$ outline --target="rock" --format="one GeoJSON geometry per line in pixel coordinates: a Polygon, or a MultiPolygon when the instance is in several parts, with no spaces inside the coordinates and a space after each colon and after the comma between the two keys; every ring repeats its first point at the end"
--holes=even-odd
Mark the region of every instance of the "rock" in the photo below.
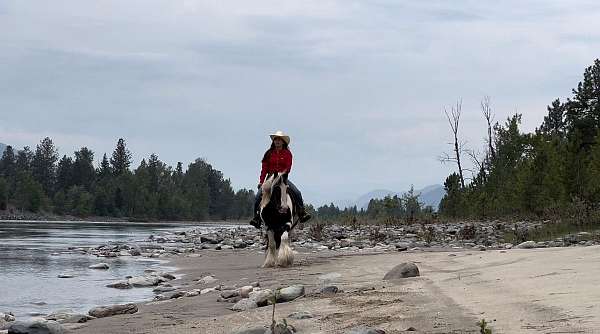
{"type": "Polygon", "coordinates": [[[6,313],[8,314],[2,313],[0,313],[0,321],[12,322],[16,320],[15,316],[11,313],[6,313]]]}
{"type": "Polygon", "coordinates": [[[385,331],[379,329],[375,329],[364,326],[358,326],[360,327],[355,327],[351,329],[350,330],[347,334],[385,334],[385,331]]]}
{"type": "Polygon", "coordinates": [[[419,270],[417,266],[411,262],[403,263],[396,266],[384,276],[383,280],[388,280],[404,278],[415,277],[420,276],[419,270]]]}
{"type": "Polygon", "coordinates": [[[161,272],[154,275],[160,277],[167,279],[168,280],[173,280],[177,277],[169,273],[161,272]]]}
{"type": "Polygon", "coordinates": [[[304,295],[305,293],[305,289],[303,285],[294,285],[289,287],[281,289],[280,289],[278,294],[277,295],[277,302],[287,302],[292,301],[304,295]]]}
{"type": "Polygon", "coordinates": [[[167,292],[160,295],[164,297],[164,299],[175,299],[180,298],[186,295],[187,292],[185,291],[174,291],[170,292],[167,292]]]}
{"type": "Polygon", "coordinates": [[[173,291],[177,289],[176,287],[168,286],[160,286],[154,289],[153,288],[153,292],[157,293],[161,293],[173,291]]]}
{"type": "Polygon", "coordinates": [[[202,295],[212,292],[216,291],[216,289],[214,288],[205,288],[207,289],[203,289],[200,291],[200,295],[202,295]]]}
{"type": "Polygon", "coordinates": [[[133,287],[129,282],[128,280],[123,280],[125,281],[117,281],[117,282],[106,285],[106,287],[120,289],[129,289],[133,287]]]}
{"type": "Polygon", "coordinates": [[[304,311],[298,311],[300,312],[296,312],[289,314],[287,318],[298,320],[314,318],[314,315],[308,312],[304,311]]]}
{"type": "Polygon", "coordinates": [[[270,334],[270,330],[266,327],[252,327],[254,328],[243,329],[236,332],[233,333],[235,334],[266,334],[268,331],[270,334]]]}
{"type": "Polygon", "coordinates": [[[62,312],[55,312],[45,317],[46,320],[51,320],[56,321],[62,324],[65,323],[84,323],[95,318],[88,315],[74,313],[62,312]]]}
{"type": "Polygon", "coordinates": [[[253,291],[254,288],[251,286],[244,286],[239,289],[239,295],[243,298],[247,298],[249,297],[249,293],[253,291]]]}
{"type": "Polygon", "coordinates": [[[109,269],[109,265],[105,263],[100,263],[98,264],[91,265],[87,268],[91,269],[95,269],[104,270],[109,269]]]}
{"type": "Polygon", "coordinates": [[[411,326],[412,327],[408,327],[405,331],[416,331],[416,328],[415,328],[411,326]]]}
{"type": "Polygon", "coordinates": [[[327,286],[325,287],[320,290],[321,294],[334,294],[338,293],[339,290],[337,286],[327,286]]]}
{"type": "Polygon", "coordinates": [[[199,289],[195,289],[190,291],[189,291],[185,293],[185,297],[193,297],[198,296],[200,295],[200,291],[199,289]]]}
{"type": "Polygon", "coordinates": [[[249,294],[249,298],[256,302],[256,304],[260,307],[266,306],[269,304],[269,300],[272,296],[272,290],[268,289],[263,289],[265,290],[254,291],[249,294]]]}
{"type": "Polygon", "coordinates": [[[274,329],[271,333],[270,329],[267,333],[272,334],[294,334],[294,332],[287,324],[277,323],[274,329]]]}
{"type": "Polygon", "coordinates": [[[252,309],[258,308],[257,304],[254,300],[247,298],[239,301],[231,307],[231,310],[236,311],[244,311],[252,309]]]}
{"type": "Polygon", "coordinates": [[[101,318],[108,317],[121,314],[133,314],[138,312],[138,308],[137,305],[129,303],[131,304],[114,305],[97,307],[92,309],[88,312],[89,315],[97,318],[101,318]]]}
{"type": "Polygon", "coordinates": [[[221,292],[221,297],[225,299],[230,299],[228,298],[236,297],[240,295],[238,291],[236,290],[226,290],[221,292]]]}
{"type": "Polygon", "coordinates": [[[198,283],[204,285],[211,284],[219,280],[217,279],[212,276],[206,276],[198,280],[198,283]]]}
{"type": "Polygon", "coordinates": [[[536,242],[534,241],[526,241],[522,243],[521,243],[515,247],[517,248],[522,249],[531,249],[536,247],[536,242]]]}
{"type": "Polygon", "coordinates": [[[146,287],[157,286],[161,281],[160,277],[154,276],[139,276],[137,277],[133,277],[128,279],[128,282],[131,286],[136,287],[146,287]]]}
{"type": "Polygon", "coordinates": [[[12,323],[8,329],[8,334],[61,334],[66,333],[62,325],[55,321],[42,319],[36,319],[29,321],[16,321],[12,323]]]}
{"type": "Polygon", "coordinates": [[[74,278],[75,276],[71,274],[60,274],[56,277],[61,278],[74,278]]]}

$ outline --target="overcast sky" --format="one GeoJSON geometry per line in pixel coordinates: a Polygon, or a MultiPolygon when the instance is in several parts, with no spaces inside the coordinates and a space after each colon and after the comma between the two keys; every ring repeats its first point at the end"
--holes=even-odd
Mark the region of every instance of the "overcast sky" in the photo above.
{"type": "Polygon", "coordinates": [[[203,157],[224,173],[236,187],[256,187],[262,154],[269,144],[268,133],[281,129],[291,135],[294,166],[291,177],[313,204],[353,198],[374,189],[406,190],[412,183],[417,188],[443,182],[453,166],[440,164],[436,157],[449,148],[450,133],[442,109],[463,98],[462,132],[470,147],[480,148],[485,131],[479,108],[480,98],[489,94],[498,121],[517,111],[523,114],[523,128],[529,132],[541,123],[548,104],[557,97],[568,97],[587,67],[600,55],[600,3],[596,1],[357,1],[346,0],[254,1],[138,0],[66,1],[0,0],[0,141],[18,147],[36,145],[44,136],[51,136],[63,155],[85,145],[96,151],[96,159],[113,150],[118,137],[125,138],[136,162],[154,152],[168,164],[203,157]]]}

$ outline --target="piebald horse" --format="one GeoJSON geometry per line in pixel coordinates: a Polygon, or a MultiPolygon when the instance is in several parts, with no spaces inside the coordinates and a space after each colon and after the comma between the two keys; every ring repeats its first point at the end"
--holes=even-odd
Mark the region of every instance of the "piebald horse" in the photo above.
{"type": "Polygon", "coordinates": [[[291,229],[295,226],[294,217],[295,213],[294,204],[291,197],[287,191],[287,173],[270,174],[262,184],[262,197],[260,205],[260,217],[265,224],[267,229],[268,242],[266,258],[263,267],[273,267],[277,266],[286,267],[293,265],[294,255],[290,245],[290,235],[291,229]]]}

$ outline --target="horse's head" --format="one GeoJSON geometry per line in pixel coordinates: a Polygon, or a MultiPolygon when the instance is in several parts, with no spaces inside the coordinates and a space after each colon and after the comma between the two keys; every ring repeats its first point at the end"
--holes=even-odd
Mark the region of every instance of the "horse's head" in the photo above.
{"type": "Polygon", "coordinates": [[[289,210],[289,206],[287,198],[287,183],[288,173],[276,173],[268,176],[265,180],[262,185],[262,198],[260,206],[262,209],[270,203],[280,212],[283,213],[287,212],[289,210]]]}

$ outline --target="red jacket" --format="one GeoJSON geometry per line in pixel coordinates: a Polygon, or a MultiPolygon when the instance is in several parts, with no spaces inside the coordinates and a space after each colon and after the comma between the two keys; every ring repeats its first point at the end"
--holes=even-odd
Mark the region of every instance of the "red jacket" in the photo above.
{"type": "Polygon", "coordinates": [[[289,172],[291,171],[292,163],[292,156],[291,152],[287,149],[275,150],[275,149],[268,153],[266,160],[262,162],[262,168],[260,176],[260,183],[262,184],[265,178],[268,173],[289,172]]]}

